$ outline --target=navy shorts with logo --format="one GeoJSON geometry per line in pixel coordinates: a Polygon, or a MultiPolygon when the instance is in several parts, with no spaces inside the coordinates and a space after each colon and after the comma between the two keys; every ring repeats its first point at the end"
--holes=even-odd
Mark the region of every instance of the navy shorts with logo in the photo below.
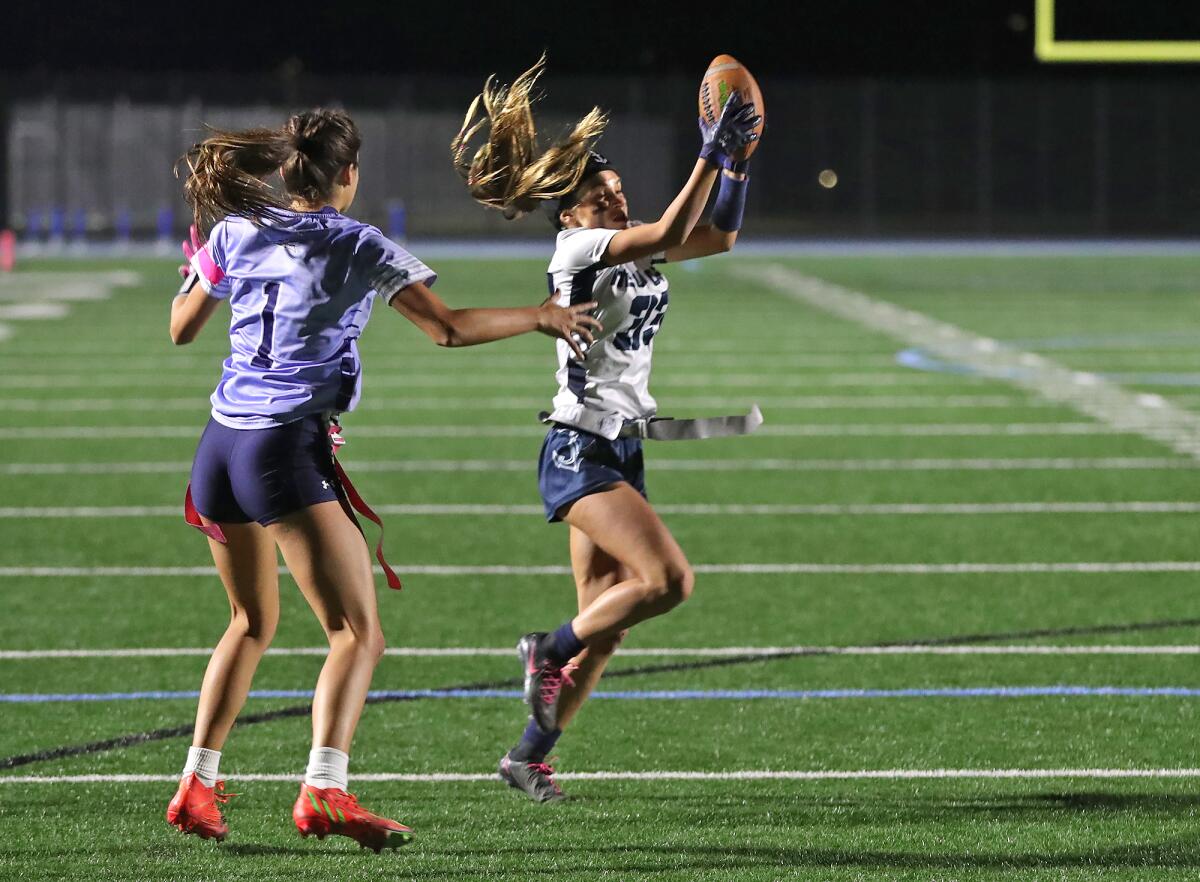
{"type": "Polygon", "coordinates": [[[320,416],[311,416],[275,427],[263,429],[232,429],[210,418],[200,440],[191,472],[192,497],[197,510],[206,517],[219,523],[248,523],[253,521],[265,526],[289,514],[317,503],[338,500],[341,489],[334,467],[326,423],[320,416]]]}
{"type": "Polygon", "coordinates": [[[644,463],[641,439],[633,438],[610,440],[594,434],[565,426],[557,425],[547,433],[541,452],[538,473],[539,489],[543,499],[547,521],[553,523],[561,520],[559,513],[564,506],[614,483],[625,481],[645,497],[644,463]]]}

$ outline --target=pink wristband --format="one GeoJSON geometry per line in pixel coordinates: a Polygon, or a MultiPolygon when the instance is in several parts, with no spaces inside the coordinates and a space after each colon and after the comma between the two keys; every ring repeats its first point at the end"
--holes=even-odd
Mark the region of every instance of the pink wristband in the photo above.
{"type": "Polygon", "coordinates": [[[209,247],[207,244],[193,254],[190,263],[193,269],[198,273],[200,281],[206,292],[211,292],[212,288],[224,279],[225,274],[215,263],[212,259],[209,251],[209,247]]]}

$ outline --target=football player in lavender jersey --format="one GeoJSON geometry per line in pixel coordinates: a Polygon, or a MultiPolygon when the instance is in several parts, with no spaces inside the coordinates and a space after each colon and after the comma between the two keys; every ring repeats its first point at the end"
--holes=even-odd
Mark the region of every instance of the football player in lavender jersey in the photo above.
{"type": "Polygon", "coordinates": [[[740,228],[747,185],[746,163],[733,159],[738,149],[756,138],[757,110],[731,94],[716,125],[701,124],[702,147],[686,184],[656,222],[633,224],[619,172],[591,147],[606,123],[597,109],[582,119],[567,140],[536,153],[529,92],[544,66],[541,62],[505,89],[489,84],[472,106],[452,149],[473,198],[514,218],[544,204],[559,232],[548,272],[550,289],[564,306],[595,300],[604,331],[580,359],[561,341],[558,346],[558,387],[539,464],[539,485],[548,522],[566,521],[579,614],[553,632],[527,634],[517,644],[525,675],[525,698],[532,712],[519,743],[500,760],[499,775],[509,784],[541,802],[564,799],[545,757],[587,698],[629,627],[674,608],[691,594],[694,575],[682,550],[646,499],[641,442],[633,428],[655,414],[656,404],[648,389],[653,343],[668,305],[668,282],[654,264],[696,258],[730,250],[740,228]],[[698,224],[714,183],[720,182],[710,224],[698,224]],[[487,123],[487,141],[468,159],[467,141],[487,123]],[[481,103],[486,118],[474,121],[481,103]]]}
{"type": "Polygon", "coordinates": [[[345,505],[357,495],[342,483],[329,446],[330,420],[356,406],[362,379],[357,341],[377,300],[408,318],[440,346],[471,346],[535,330],[586,345],[598,323],[583,313],[594,304],[565,308],[548,301],[537,308],[451,309],[430,290],[435,272],[370,226],[344,215],[357,194],[360,135],[352,119],[341,111],[315,110],[294,115],[283,128],[216,133],[189,152],[186,191],[199,227],[216,220],[206,243],[187,248],[193,284],[172,302],[170,332],[177,345],[191,341],[226,299],[230,301],[230,348],[194,462],[188,496],[190,522],[204,530],[232,609],[231,622],[211,657],[201,690],[192,747],[166,819],[184,832],[222,839],[229,831],[218,806],[228,798],[217,775],[221,749],[245,700],[257,665],[272,639],[279,615],[277,547],[327,635],[330,648],[313,696],[313,750],[292,816],[302,835],[346,835],[375,850],[405,844],[413,834],[405,825],[367,812],[347,790],[348,752],[373,673],[384,647],[368,545],[345,505]],[[279,173],[287,196],[277,197],[265,180],[279,173]]]}

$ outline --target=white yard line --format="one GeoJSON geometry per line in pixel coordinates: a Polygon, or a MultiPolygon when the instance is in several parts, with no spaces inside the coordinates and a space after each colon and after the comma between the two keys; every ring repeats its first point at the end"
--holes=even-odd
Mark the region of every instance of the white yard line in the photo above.
{"type": "MultiPolygon", "coordinates": [[[[1123,644],[1113,645],[1034,645],[1017,645],[790,646],[662,647],[624,647],[619,651],[623,657],[708,658],[810,654],[818,655],[873,656],[1155,656],[1200,655],[1200,645],[1123,644]]],[[[136,648],[0,650],[0,660],[18,661],[28,660],[126,658],[209,657],[213,651],[211,647],[146,647],[136,648]]],[[[387,647],[385,654],[392,657],[451,658],[474,657],[513,657],[513,647],[387,647]]],[[[303,656],[323,657],[328,654],[328,647],[269,648],[267,655],[286,657],[303,656]]]]}
{"type": "MultiPolygon", "coordinates": [[[[689,356],[701,358],[710,352],[736,359],[748,351],[763,358],[796,356],[797,352],[853,356],[860,353],[866,356],[893,355],[896,348],[887,341],[864,340],[862,333],[852,328],[846,333],[790,332],[783,347],[775,348],[759,334],[750,348],[748,338],[714,337],[695,337],[682,341],[659,337],[655,342],[655,353],[665,358],[689,356]]],[[[115,341],[108,345],[96,342],[105,338],[100,334],[84,340],[65,340],[54,349],[58,355],[74,358],[113,358],[119,360],[130,355],[128,342],[115,341]]],[[[228,354],[228,346],[222,349],[214,340],[207,348],[176,349],[166,346],[158,357],[166,364],[176,357],[198,359],[202,365],[219,364],[228,354]]],[[[433,365],[445,367],[447,360],[488,362],[495,356],[509,354],[497,351],[461,349],[450,354],[431,346],[424,357],[433,365]]],[[[512,357],[541,358],[543,364],[555,365],[554,344],[546,344],[551,348],[511,352],[512,357]]],[[[3,357],[30,356],[44,353],[38,346],[20,342],[0,352],[3,357]]],[[[374,352],[368,350],[363,355],[368,367],[373,356],[390,357],[382,347],[374,352]]]]}
{"type": "MultiPolygon", "coordinates": [[[[739,396],[672,396],[663,402],[664,413],[678,413],[690,408],[746,407],[755,401],[765,408],[808,410],[983,409],[1033,409],[1046,407],[1047,402],[1010,395],[823,395],[756,395],[751,391],[739,396]]],[[[365,412],[376,413],[391,409],[444,411],[461,408],[477,411],[526,411],[531,416],[548,403],[548,398],[536,396],[518,397],[489,396],[485,398],[447,395],[434,397],[370,397],[363,405],[365,412]]],[[[210,406],[205,395],[169,398],[121,397],[54,399],[53,410],[57,412],[140,411],[185,411],[207,413],[210,406]]],[[[45,412],[48,406],[44,398],[0,397],[0,411],[45,412]]],[[[353,432],[353,417],[345,420],[353,432]]]]}
{"type": "MultiPolygon", "coordinates": [[[[760,427],[755,434],[759,436],[784,437],[967,437],[1068,436],[1108,435],[1133,431],[1133,427],[1120,429],[1099,423],[1048,423],[930,423],[908,424],[770,424],[760,427]]],[[[192,438],[198,436],[200,429],[198,425],[156,426],[34,426],[26,424],[18,427],[0,427],[0,440],[131,439],[192,438]]],[[[354,437],[373,438],[529,438],[545,435],[546,427],[531,420],[527,425],[380,425],[357,426],[347,432],[354,437]]]]}
{"type": "MultiPolygon", "coordinates": [[[[813,459],[684,459],[654,458],[650,466],[654,472],[676,471],[728,472],[779,471],[787,472],[990,471],[1059,470],[1076,471],[1103,470],[1190,470],[1200,468],[1200,460],[1177,457],[1030,457],[1022,458],[813,459]]],[[[427,459],[342,461],[349,472],[410,473],[450,472],[535,472],[537,463],[531,458],[503,460],[431,460],[427,459]]],[[[0,475],[135,474],[173,474],[185,476],[192,464],[184,461],[134,462],[28,462],[0,463],[0,475]]]]}
{"type": "Polygon", "coordinates": [[[929,352],[936,357],[969,368],[978,375],[1007,382],[1074,409],[1116,429],[1136,433],[1189,456],[1200,456],[1200,414],[1189,412],[1159,396],[1134,393],[1096,374],[1070,369],[1042,355],[1024,351],[942,321],[847,288],[776,265],[737,271],[742,278],[763,282],[785,296],[929,352]]]}
{"type": "MultiPolygon", "coordinates": [[[[655,388],[671,387],[712,389],[729,388],[794,387],[960,386],[974,382],[971,378],[943,374],[923,373],[909,370],[896,372],[862,372],[799,374],[782,371],[758,374],[751,373],[681,374],[668,376],[655,380],[655,388]]],[[[380,372],[366,377],[364,382],[370,389],[421,388],[443,388],[452,389],[483,387],[532,388],[545,390],[548,398],[553,391],[553,372],[520,375],[480,372],[469,375],[453,372],[421,374],[399,371],[395,373],[380,372]]],[[[146,374],[136,372],[116,373],[106,372],[101,374],[68,376],[47,374],[0,375],[0,389],[138,388],[146,382],[146,374]]],[[[219,376],[219,370],[210,374],[154,375],[155,388],[190,387],[198,390],[210,387],[219,376]]]]}
{"type": "MultiPolygon", "coordinates": [[[[860,353],[816,353],[794,352],[783,353],[699,354],[677,353],[659,357],[672,368],[710,371],[715,368],[760,369],[775,372],[781,369],[897,369],[896,353],[875,351],[860,353]]],[[[551,378],[557,368],[554,348],[540,355],[493,353],[471,356],[461,352],[453,356],[454,364],[450,367],[447,355],[436,351],[431,355],[382,356],[366,352],[363,358],[365,370],[371,374],[380,371],[433,371],[439,368],[498,370],[519,374],[531,380],[551,378]]],[[[123,353],[87,357],[88,366],[127,372],[135,370],[153,371],[156,375],[200,374],[206,371],[219,371],[224,355],[185,355],[170,352],[155,356],[133,356],[123,353]]],[[[65,377],[87,377],[86,370],[72,360],[39,368],[39,373],[65,377]]],[[[29,357],[15,356],[0,349],[0,369],[28,367],[29,357]]],[[[0,303],[6,299],[0,291],[0,303]]]]}
{"type": "MultiPolygon", "coordinates": [[[[728,781],[794,780],[801,781],[984,779],[1188,779],[1200,777],[1200,768],[1062,768],[1032,769],[1011,768],[1007,769],[870,769],[848,770],[752,770],[706,771],[671,770],[639,771],[559,772],[554,776],[559,780],[601,781],[728,781]]],[[[0,775],[0,783],[27,785],[43,784],[166,783],[178,782],[179,774],[0,775]]],[[[355,772],[355,782],[458,783],[495,782],[496,772],[464,773],[367,773],[355,772]]],[[[228,774],[223,777],[232,781],[297,783],[302,779],[302,773],[228,774]]]]}
{"type": "MultiPolygon", "coordinates": [[[[1034,514],[1181,514],[1200,513],[1200,502],[1178,501],[1075,502],[1030,502],[977,503],[787,504],[658,504],[655,509],[661,514],[684,516],[744,516],[767,517],[796,516],[888,516],[1034,514]]],[[[0,507],[0,519],[136,518],[181,517],[181,505],[153,506],[0,507]]],[[[378,514],[393,516],[536,516],[544,514],[543,507],[537,505],[478,504],[380,504],[372,507],[378,514]]]]}
{"type": "MultiPolygon", "coordinates": [[[[1095,562],[982,562],[928,563],[746,563],[696,564],[693,568],[697,574],[778,575],[967,575],[990,574],[1079,574],[1190,573],[1200,572],[1200,561],[1101,561],[1095,562]]],[[[0,578],[147,578],[214,577],[217,569],[211,566],[0,566],[0,578]]],[[[559,565],[530,566],[508,565],[396,565],[401,576],[566,576],[571,575],[571,567],[559,565]]],[[[280,574],[286,574],[286,569],[281,567],[280,574]]]]}
{"type": "Polygon", "coordinates": [[[22,321],[31,320],[60,319],[64,318],[71,312],[69,303],[63,302],[32,302],[28,303],[16,303],[6,304],[0,303],[0,319],[5,321],[18,320],[22,321]]]}
{"type": "Polygon", "coordinates": [[[1043,422],[1039,423],[929,423],[907,424],[769,424],[761,426],[755,434],[786,437],[927,437],[1076,436],[1106,435],[1129,431],[1098,423],[1062,422],[1043,422]]]}
{"type": "MultiPolygon", "coordinates": [[[[19,337],[10,322],[34,320],[61,319],[69,315],[72,301],[91,301],[108,299],[114,287],[139,284],[140,278],[137,273],[120,271],[112,272],[41,273],[24,271],[0,274],[0,343],[19,337]]],[[[35,358],[44,358],[48,354],[42,350],[35,355],[28,355],[23,359],[25,363],[4,372],[0,379],[0,388],[14,382],[35,358]]],[[[64,353],[56,347],[52,353],[55,358],[61,358],[64,353]]],[[[15,354],[6,345],[2,351],[6,356],[15,354]]]]}

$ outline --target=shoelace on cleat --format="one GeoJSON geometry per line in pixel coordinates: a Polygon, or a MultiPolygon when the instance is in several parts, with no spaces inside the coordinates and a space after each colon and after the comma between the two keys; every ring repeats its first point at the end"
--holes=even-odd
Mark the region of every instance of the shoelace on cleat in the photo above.
{"type": "Polygon", "coordinates": [[[553,780],[554,770],[547,762],[541,762],[539,763],[531,763],[530,768],[534,771],[539,773],[545,777],[547,781],[553,788],[555,792],[561,794],[562,792],[557,782],[553,780]]]}
{"type": "Polygon", "coordinates": [[[199,808],[203,811],[211,810],[216,816],[217,820],[224,821],[224,816],[219,806],[227,804],[231,798],[238,796],[238,793],[229,793],[225,792],[225,782],[219,779],[211,791],[211,800],[200,804],[199,808]]]}
{"type": "Polygon", "coordinates": [[[543,704],[552,704],[556,702],[564,683],[571,686],[575,685],[569,674],[579,667],[570,664],[555,668],[549,661],[543,665],[540,693],[540,697],[543,704]]]}
{"type": "Polygon", "coordinates": [[[374,816],[359,805],[356,795],[352,794],[347,791],[342,791],[344,796],[330,800],[333,807],[337,810],[347,809],[349,813],[354,813],[354,816],[347,818],[347,823],[351,821],[369,821],[374,819],[374,816]]]}
{"type": "Polygon", "coordinates": [[[360,823],[377,824],[383,825],[388,824],[396,824],[400,826],[405,826],[392,820],[375,814],[365,809],[359,803],[355,794],[344,791],[344,799],[334,801],[335,808],[343,808],[357,815],[353,817],[348,817],[346,823],[353,821],[360,823]]]}

